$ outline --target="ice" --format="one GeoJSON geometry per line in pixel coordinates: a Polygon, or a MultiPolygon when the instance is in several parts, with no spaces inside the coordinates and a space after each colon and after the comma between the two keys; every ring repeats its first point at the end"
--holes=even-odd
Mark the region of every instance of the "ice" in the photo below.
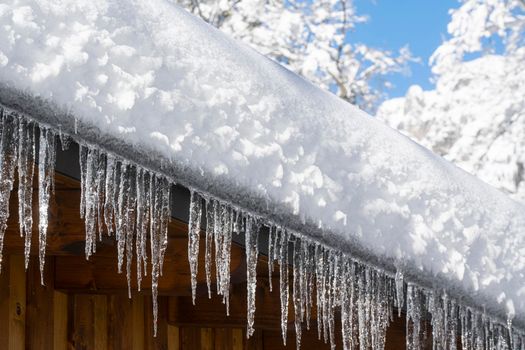
{"type": "Polygon", "coordinates": [[[11,115],[7,115],[0,109],[0,115],[2,127],[1,139],[0,148],[1,146],[0,157],[0,272],[1,270],[4,235],[7,228],[7,222],[9,215],[9,205],[10,195],[13,187],[14,179],[14,171],[16,167],[17,157],[18,126],[18,122],[17,118],[11,115]]]}
{"type": "Polygon", "coordinates": [[[324,261],[324,250],[322,246],[318,245],[315,248],[315,261],[316,289],[316,294],[317,316],[318,338],[321,339],[323,332],[323,319],[324,287],[323,281],[324,261]]]}
{"type": "Polygon", "coordinates": [[[402,271],[398,268],[396,271],[395,275],[396,297],[396,307],[398,311],[398,317],[401,317],[401,313],[404,305],[405,294],[404,293],[404,277],[402,271]]]}
{"type": "Polygon", "coordinates": [[[247,339],[255,332],[254,326],[255,310],[256,285],[257,279],[256,269],[258,257],[258,246],[259,222],[254,218],[250,216],[246,217],[245,241],[247,272],[247,339]]]}
{"type": "Polygon", "coordinates": [[[35,158],[35,129],[34,124],[23,119],[20,119],[18,133],[18,181],[19,185],[18,192],[19,209],[18,207],[19,216],[20,234],[25,236],[25,246],[24,250],[25,260],[25,266],[27,270],[29,264],[33,223],[32,213],[33,215],[32,207],[33,203],[32,199],[33,195],[33,182],[35,158]]]}
{"type": "Polygon", "coordinates": [[[97,150],[89,149],[85,146],[81,146],[81,159],[80,157],[83,182],[81,194],[81,210],[84,214],[86,242],[85,243],[85,252],[87,260],[96,250],[96,239],[98,226],[97,224],[98,206],[99,204],[97,182],[97,175],[99,164],[99,155],[97,150]],[[86,154],[85,159],[83,156],[84,152],[86,154]],[[86,164],[81,164],[84,160],[86,164]]]}
{"type": "MultiPolygon", "coordinates": [[[[117,195],[116,188],[116,161],[113,155],[107,155],[106,170],[105,188],[104,205],[104,215],[105,225],[109,236],[111,236],[115,229],[116,225],[114,218],[115,210],[115,200],[117,195]]],[[[81,206],[81,213],[82,211],[82,204],[81,206]]],[[[82,163],[82,157],[81,160],[82,163]]]]}
{"type": "MultiPolygon", "coordinates": [[[[221,241],[222,245],[220,248],[220,262],[217,266],[220,274],[220,292],[223,296],[223,302],[226,306],[226,314],[229,315],[229,305],[230,283],[230,271],[231,253],[232,233],[233,211],[228,205],[221,205],[220,210],[220,217],[221,215],[220,224],[221,225],[220,232],[222,237],[221,241]]],[[[255,265],[258,259],[255,257],[255,265]]],[[[254,276],[254,280],[256,280],[256,276],[254,276]]],[[[255,239],[257,239],[256,235],[255,239]]],[[[255,249],[257,249],[256,245],[255,249]]]]}
{"type": "Polygon", "coordinates": [[[315,246],[305,242],[303,246],[305,258],[305,277],[306,281],[305,290],[305,315],[307,327],[307,330],[310,330],[311,314],[313,302],[313,297],[315,285],[314,283],[315,271],[315,256],[314,252],[315,246]]]}
{"type": "Polygon", "coordinates": [[[170,202],[171,184],[167,178],[161,177],[160,181],[158,185],[161,189],[160,221],[161,240],[160,245],[160,272],[162,276],[162,274],[164,259],[167,248],[168,242],[168,226],[170,221],[171,215],[170,202]]]}
{"type": "Polygon", "coordinates": [[[147,237],[149,218],[149,174],[142,169],[140,169],[137,178],[137,202],[136,247],[137,278],[138,291],[141,291],[142,273],[147,271],[147,237]]]}
{"type": "Polygon", "coordinates": [[[421,292],[418,287],[410,283],[407,286],[406,306],[407,304],[406,329],[407,329],[406,346],[407,350],[417,350],[421,348],[421,332],[422,334],[421,323],[422,316],[423,314],[421,308],[421,292]]]}
{"type": "Polygon", "coordinates": [[[200,229],[202,210],[201,197],[193,191],[191,191],[190,198],[190,208],[188,228],[188,257],[190,265],[192,296],[192,301],[195,306],[198,267],[199,251],[200,229]]]}
{"type": "Polygon", "coordinates": [[[302,317],[303,319],[302,311],[303,307],[302,292],[303,294],[302,278],[303,274],[302,267],[303,262],[301,254],[301,243],[299,240],[295,240],[293,246],[293,270],[292,293],[292,298],[294,309],[294,321],[296,336],[296,343],[297,349],[300,349],[301,344],[302,324],[302,317]]]}
{"type": "Polygon", "coordinates": [[[274,252],[276,236],[276,227],[272,225],[269,229],[268,242],[268,273],[269,289],[271,293],[273,288],[272,283],[272,273],[274,269],[274,252]]]}
{"type": "Polygon", "coordinates": [[[280,233],[279,235],[280,239],[279,246],[278,260],[280,268],[280,289],[281,317],[281,327],[283,342],[285,346],[286,344],[288,313],[289,287],[288,258],[288,243],[289,237],[287,231],[280,229],[280,233]]]}
{"type": "MultiPolygon", "coordinates": [[[[125,236],[125,245],[126,267],[126,273],[128,288],[128,296],[131,300],[131,268],[132,264],[135,235],[136,217],[136,200],[137,196],[136,179],[137,171],[135,166],[129,166],[129,177],[128,181],[129,185],[127,199],[127,210],[125,213],[127,222],[125,236]]],[[[162,256],[160,259],[162,263],[162,256]]]]}
{"type": "Polygon", "coordinates": [[[205,248],[205,269],[206,279],[208,290],[208,296],[211,300],[211,283],[212,265],[213,259],[212,261],[212,257],[214,237],[214,226],[215,222],[214,215],[215,212],[214,207],[214,203],[213,199],[207,198],[206,201],[206,225],[205,248]]]}
{"type": "Polygon", "coordinates": [[[53,185],[56,147],[55,140],[55,134],[53,130],[40,127],[40,134],[39,147],[38,170],[39,175],[38,180],[39,216],[39,255],[41,279],[42,286],[44,283],[44,273],[46,246],[48,225],[49,205],[50,196],[53,185]]]}
{"type": "Polygon", "coordinates": [[[117,253],[117,262],[118,272],[121,273],[124,260],[126,244],[126,237],[128,221],[127,211],[128,213],[128,202],[127,197],[129,194],[129,166],[126,162],[119,162],[117,166],[116,179],[116,188],[118,188],[118,199],[116,205],[116,211],[115,215],[116,227],[117,253]]]}

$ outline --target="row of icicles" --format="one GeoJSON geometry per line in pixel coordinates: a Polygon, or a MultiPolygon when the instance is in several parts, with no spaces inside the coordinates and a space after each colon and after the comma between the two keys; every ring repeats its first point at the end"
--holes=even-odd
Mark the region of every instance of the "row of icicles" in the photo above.
{"type": "MultiPolygon", "coordinates": [[[[195,304],[200,238],[205,240],[205,271],[209,298],[213,289],[223,297],[227,315],[229,313],[230,269],[232,235],[244,233],[247,268],[247,336],[254,334],[254,324],[259,234],[264,225],[268,230],[268,263],[270,290],[275,262],[279,264],[282,338],[286,342],[290,288],[297,347],[299,349],[304,322],[308,330],[311,326],[312,308],[316,307],[318,336],[335,348],[335,334],[336,316],[342,328],[342,342],[344,349],[383,349],[386,341],[386,330],[392,320],[406,310],[407,350],[419,349],[431,344],[433,349],[485,349],[509,349],[525,350],[525,337],[514,328],[510,319],[505,326],[483,312],[463,305],[450,297],[442,290],[430,290],[404,280],[400,270],[394,275],[310,240],[300,234],[272,224],[212,197],[192,190],[190,200],[188,253],[191,275],[192,298],[195,304]],[[216,266],[216,289],[212,285],[212,270],[213,258],[216,266]]],[[[95,147],[80,144],[81,190],[82,188],[80,215],[84,218],[86,238],[85,252],[88,259],[96,250],[96,243],[105,233],[116,238],[119,273],[125,265],[130,297],[132,261],[135,257],[138,290],[149,266],[152,283],[154,330],[156,334],[158,302],[158,283],[168,242],[168,224],[171,216],[170,189],[174,181],[95,147]]],[[[26,269],[30,258],[34,164],[38,165],[38,183],[39,219],[38,225],[40,270],[43,274],[48,220],[49,197],[54,190],[54,169],[58,138],[63,149],[68,146],[70,139],[62,133],[0,108],[0,265],[1,269],[3,239],[9,214],[9,200],[17,172],[20,234],[25,236],[25,257],[26,269]]]]}

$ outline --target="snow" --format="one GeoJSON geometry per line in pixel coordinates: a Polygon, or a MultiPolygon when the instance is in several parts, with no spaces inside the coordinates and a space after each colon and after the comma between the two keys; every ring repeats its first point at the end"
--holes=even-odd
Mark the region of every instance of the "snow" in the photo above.
{"type": "MultiPolygon", "coordinates": [[[[515,324],[525,319],[525,235],[525,211],[523,206],[342,100],[313,86],[284,68],[225,36],[174,5],[161,0],[118,2],[96,1],[6,0],[0,7],[0,81],[14,89],[23,90],[62,106],[83,124],[112,139],[164,159],[163,169],[184,167],[195,190],[218,197],[297,230],[322,243],[345,250],[349,247],[367,255],[359,258],[383,261],[386,267],[393,262],[404,272],[403,279],[446,281],[438,287],[476,299],[492,312],[516,314],[515,324]]],[[[155,177],[149,180],[152,214],[152,246],[154,296],[162,265],[168,180],[155,177]]],[[[383,281],[386,277],[366,269],[358,272],[359,333],[368,344],[381,340],[365,328],[378,319],[371,306],[382,299],[379,290],[369,290],[371,281],[383,281]]],[[[341,282],[333,277],[341,262],[334,262],[334,253],[323,253],[325,278],[315,283],[327,291],[317,301],[322,303],[322,332],[333,332],[333,310],[340,297],[332,295],[341,282]]],[[[126,232],[133,223],[121,222],[136,205],[124,183],[110,191],[119,202],[114,210],[119,244],[119,266],[126,255],[126,232]]],[[[288,276],[281,273],[281,298],[283,305],[283,335],[287,328],[288,276]]],[[[281,272],[288,264],[287,250],[288,232],[279,230],[281,272]]],[[[139,170],[119,162],[114,181],[130,181],[126,172],[139,170]]],[[[411,283],[409,308],[421,298],[419,287],[411,283]]],[[[218,216],[219,204],[215,202],[215,231],[226,214],[218,216]]],[[[229,233],[237,219],[227,224],[229,233]]]]}

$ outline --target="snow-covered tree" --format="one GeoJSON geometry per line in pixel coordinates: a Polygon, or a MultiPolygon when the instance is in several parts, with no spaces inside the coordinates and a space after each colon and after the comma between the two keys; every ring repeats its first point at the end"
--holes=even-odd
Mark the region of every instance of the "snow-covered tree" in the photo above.
{"type": "Polygon", "coordinates": [[[349,39],[355,26],[366,21],[366,17],[358,15],[351,0],[317,0],[313,1],[295,0],[172,0],[182,5],[208,22],[231,35],[248,43],[264,54],[272,58],[316,84],[367,110],[373,110],[384,97],[385,88],[390,87],[384,75],[405,69],[405,64],[411,57],[408,48],[401,48],[398,54],[372,48],[364,44],[352,44],[349,39]]]}
{"type": "Polygon", "coordinates": [[[394,127],[489,183],[507,192],[519,200],[525,200],[525,178],[524,174],[525,152],[525,0],[464,0],[459,8],[451,11],[451,20],[448,26],[449,38],[436,49],[430,60],[434,74],[435,90],[424,91],[418,86],[412,86],[404,97],[383,102],[376,115],[394,127]]]}

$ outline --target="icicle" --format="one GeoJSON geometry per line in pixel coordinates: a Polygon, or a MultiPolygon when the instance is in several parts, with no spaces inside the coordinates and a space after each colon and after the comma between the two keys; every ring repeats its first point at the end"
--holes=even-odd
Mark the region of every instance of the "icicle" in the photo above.
{"type": "Polygon", "coordinates": [[[115,202],[117,197],[116,186],[117,181],[116,176],[116,167],[117,163],[114,157],[110,155],[107,155],[106,166],[105,192],[104,205],[104,216],[106,228],[109,236],[111,236],[114,229],[116,225],[114,218],[116,209],[115,206],[115,202]]]}
{"type": "Polygon", "coordinates": [[[220,276],[220,291],[223,296],[223,302],[226,306],[226,312],[229,317],[229,299],[230,277],[231,246],[232,236],[232,224],[233,216],[230,208],[229,208],[221,204],[220,219],[221,225],[220,230],[222,237],[221,241],[222,245],[220,248],[221,262],[219,266],[220,276]]]}
{"type": "Polygon", "coordinates": [[[170,194],[171,184],[167,179],[163,177],[160,181],[161,193],[161,208],[160,206],[161,214],[160,225],[161,235],[161,239],[159,251],[160,265],[160,274],[162,275],[164,259],[168,244],[168,228],[171,215],[170,204],[170,194]]]}
{"type": "Polygon", "coordinates": [[[215,222],[214,215],[214,203],[213,199],[206,199],[206,233],[205,244],[206,242],[205,251],[205,271],[209,298],[211,299],[211,279],[212,257],[212,248],[214,237],[214,226],[215,222]]]}
{"type": "Polygon", "coordinates": [[[316,285],[316,295],[317,317],[318,339],[320,340],[323,333],[323,310],[324,290],[323,286],[324,256],[324,250],[322,246],[318,245],[315,248],[315,263],[316,285]]]}
{"type": "Polygon", "coordinates": [[[314,266],[315,262],[314,260],[315,256],[312,252],[312,246],[304,241],[303,249],[303,253],[305,257],[305,294],[306,292],[304,303],[305,301],[305,315],[307,327],[308,331],[310,328],[310,324],[312,304],[313,293],[314,287],[314,266]]]}
{"type": "Polygon", "coordinates": [[[39,155],[38,165],[39,173],[38,181],[39,183],[39,253],[41,280],[42,286],[44,283],[43,278],[44,274],[45,256],[47,235],[48,223],[49,199],[54,177],[55,145],[55,135],[50,129],[40,128],[39,155]]]}
{"type": "Polygon", "coordinates": [[[59,131],[59,138],[61,146],[62,151],[64,151],[68,150],[72,142],[72,138],[69,136],[65,134],[60,130],[59,131]]]}
{"type": "MultiPolygon", "coordinates": [[[[107,162],[107,158],[105,154],[99,152],[98,167],[96,175],[96,187],[97,191],[96,200],[97,200],[96,207],[96,211],[98,227],[99,241],[102,241],[102,237],[104,230],[104,224],[103,215],[104,207],[106,172],[107,162]]],[[[96,245],[93,246],[96,248],[96,245]]]]}
{"type": "Polygon", "coordinates": [[[301,344],[302,324],[302,299],[301,301],[302,287],[301,283],[302,275],[302,271],[301,266],[302,262],[301,255],[301,242],[296,239],[293,246],[293,267],[292,298],[294,309],[294,314],[295,318],[294,320],[296,336],[296,343],[297,349],[300,349],[301,344]]]}
{"type": "Polygon", "coordinates": [[[247,217],[246,222],[246,227],[245,242],[246,252],[247,274],[247,338],[249,338],[255,331],[253,327],[254,323],[255,308],[256,284],[257,281],[256,270],[258,255],[258,243],[259,225],[255,218],[247,217]]]}
{"type": "Polygon", "coordinates": [[[219,295],[223,295],[222,290],[222,286],[221,279],[222,275],[221,271],[220,266],[222,266],[222,241],[223,237],[221,233],[221,204],[216,201],[213,207],[214,211],[213,217],[214,221],[213,225],[214,229],[213,238],[214,236],[215,254],[216,277],[217,291],[219,295]]]}
{"type": "Polygon", "coordinates": [[[401,313],[404,305],[404,301],[405,297],[404,292],[404,277],[402,271],[398,268],[396,271],[395,275],[396,297],[396,307],[398,311],[398,317],[401,317],[401,313]]]}
{"type": "Polygon", "coordinates": [[[29,265],[32,234],[32,229],[33,223],[32,212],[33,184],[35,156],[35,129],[33,124],[21,119],[19,123],[18,150],[18,177],[19,181],[18,196],[19,207],[18,210],[19,214],[20,236],[25,235],[25,246],[24,250],[25,260],[25,268],[27,269],[29,265]]]}
{"type": "Polygon", "coordinates": [[[325,250],[325,261],[323,266],[322,279],[322,288],[321,292],[322,296],[322,319],[324,334],[324,341],[327,342],[329,338],[330,303],[331,298],[329,285],[330,279],[330,268],[331,262],[330,255],[330,250],[325,250]]]}
{"type": "Polygon", "coordinates": [[[339,290],[339,261],[340,261],[338,252],[331,251],[330,258],[328,288],[330,292],[328,310],[328,316],[329,337],[331,348],[333,350],[335,350],[336,343],[335,342],[335,309],[339,302],[338,298],[339,290]]]}
{"type": "Polygon", "coordinates": [[[445,312],[445,306],[441,297],[434,292],[429,294],[427,304],[428,302],[428,309],[432,316],[431,321],[432,329],[432,333],[433,349],[438,349],[445,348],[447,339],[446,336],[445,312]]]}
{"type": "Polygon", "coordinates": [[[280,290],[281,312],[281,328],[283,340],[284,345],[286,345],[287,327],[288,317],[288,301],[289,297],[288,276],[288,233],[284,230],[280,230],[280,248],[279,254],[280,276],[280,290]]]}
{"type": "Polygon", "coordinates": [[[352,340],[352,307],[351,300],[350,296],[352,288],[351,263],[347,258],[343,263],[342,269],[341,292],[342,292],[341,299],[341,320],[342,334],[343,346],[344,350],[349,350],[353,348],[352,340]]]}
{"type": "Polygon", "coordinates": [[[269,291],[272,292],[272,274],[274,267],[274,256],[273,258],[274,253],[273,249],[274,249],[275,234],[276,234],[274,225],[269,227],[268,244],[268,269],[269,291]]]}
{"type": "MultiPolygon", "coordinates": [[[[84,168],[82,177],[84,182],[81,187],[82,188],[81,199],[82,212],[84,213],[85,229],[86,240],[85,245],[85,252],[87,260],[95,252],[96,246],[97,220],[98,205],[99,203],[98,197],[97,180],[96,182],[99,163],[99,158],[98,151],[93,149],[88,149],[85,164],[81,164],[81,168],[84,168]]],[[[83,161],[81,157],[81,162],[83,161]]]]}
{"type": "Polygon", "coordinates": [[[1,270],[3,255],[2,256],[4,236],[7,226],[7,222],[9,215],[9,205],[10,195],[13,187],[14,179],[14,172],[17,161],[17,146],[18,132],[17,119],[12,116],[3,114],[5,113],[1,109],[0,114],[2,130],[0,145],[0,272],[1,270]]]}
{"type": "Polygon", "coordinates": [[[149,184],[146,178],[150,176],[141,168],[138,173],[136,186],[137,190],[137,212],[136,235],[136,241],[137,285],[139,292],[141,289],[141,285],[143,273],[142,272],[142,267],[144,263],[144,271],[146,271],[146,261],[147,255],[146,251],[147,235],[147,228],[149,216],[148,207],[149,209],[148,196],[149,184]]]}
{"type": "Polygon", "coordinates": [[[127,213],[129,208],[127,208],[128,202],[127,197],[129,193],[129,166],[125,163],[120,163],[120,166],[117,165],[117,177],[118,199],[115,218],[116,224],[117,256],[118,254],[118,273],[122,272],[126,243],[126,238],[128,219],[127,213]]]}
{"type": "Polygon", "coordinates": [[[136,219],[136,199],[137,195],[136,180],[137,172],[136,167],[132,166],[129,169],[129,188],[127,198],[127,214],[126,212],[127,222],[125,234],[126,264],[126,273],[128,289],[128,296],[131,300],[131,270],[133,255],[133,246],[135,233],[136,219]]]}
{"type": "Polygon", "coordinates": [[[159,213],[158,206],[160,189],[156,186],[158,181],[154,175],[150,182],[150,231],[151,265],[152,290],[153,308],[154,330],[154,334],[156,337],[157,330],[158,308],[158,280],[160,273],[159,251],[160,247],[159,213]]]}
{"type": "Polygon", "coordinates": [[[198,262],[199,248],[200,228],[202,207],[201,204],[201,197],[193,191],[191,191],[190,198],[190,207],[188,229],[188,258],[190,265],[192,296],[192,301],[195,306],[195,303],[197,282],[198,262]]]}
{"type": "Polygon", "coordinates": [[[406,334],[407,347],[406,345],[407,350],[416,350],[421,348],[421,319],[422,315],[421,304],[421,293],[419,289],[414,284],[409,283],[407,289],[407,322],[406,326],[407,336],[406,334]]]}
{"type": "Polygon", "coordinates": [[[85,205],[86,188],[85,188],[87,184],[86,179],[87,168],[88,156],[88,147],[83,145],[79,145],[79,161],[80,165],[81,185],[80,211],[80,217],[83,218],[85,217],[86,208],[85,205]]]}
{"type": "Polygon", "coordinates": [[[367,316],[367,301],[366,281],[365,280],[366,272],[364,267],[360,269],[358,276],[358,293],[357,304],[358,320],[359,344],[361,350],[367,349],[367,340],[368,338],[367,333],[368,329],[367,316]]]}

